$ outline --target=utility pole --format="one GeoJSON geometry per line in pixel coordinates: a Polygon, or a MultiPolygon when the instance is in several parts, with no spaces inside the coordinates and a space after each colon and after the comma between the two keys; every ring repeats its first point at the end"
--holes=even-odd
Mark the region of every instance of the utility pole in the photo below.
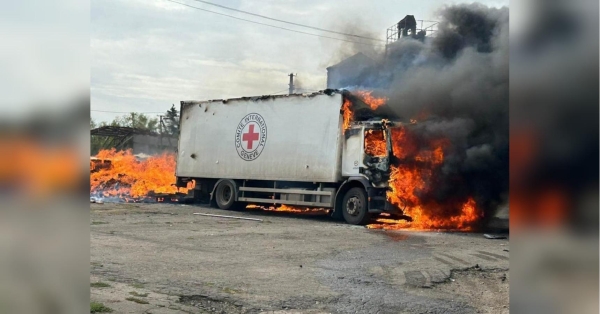
{"type": "Polygon", "coordinates": [[[163,115],[159,115],[160,122],[159,125],[160,134],[162,135],[163,131],[163,115]]]}
{"type": "Polygon", "coordinates": [[[158,138],[159,138],[160,143],[159,145],[160,149],[163,149],[162,140],[162,134],[163,130],[162,128],[163,124],[162,119],[163,116],[162,115],[158,116],[160,117],[160,123],[158,125],[160,130],[160,134],[158,138]]]}
{"type": "Polygon", "coordinates": [[[289,84],[289,94],[293,94],[294,92],[294,84],[293,80],[295,75],[292,73],[291,72],[288,76],[290,77],[289,84]]]}
{"type": "Polygon", "coordinates": [[[135,128],[135,113],[133,112],[131,112],[131,125],[132,123],[131,127],[134,128],[135,128]]]}

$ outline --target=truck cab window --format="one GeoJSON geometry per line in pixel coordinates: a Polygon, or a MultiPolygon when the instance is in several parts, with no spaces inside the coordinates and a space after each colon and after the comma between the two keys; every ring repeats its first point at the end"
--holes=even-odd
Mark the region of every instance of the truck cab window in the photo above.
{"type": "Polygon", "coordinates": [[[375,157],[385,156],[387,155],[386,148],[386,142],[383,130],[378,130],[370,129],[365,131],[365,154],[375,157]]]}

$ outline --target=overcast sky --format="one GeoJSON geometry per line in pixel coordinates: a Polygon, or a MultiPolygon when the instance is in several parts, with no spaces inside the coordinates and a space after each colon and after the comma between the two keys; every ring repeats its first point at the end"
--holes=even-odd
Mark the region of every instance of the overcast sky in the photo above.
{"type": "MultiPolygon", "coordinates": [[[[178,109],[180,100],[203,100],[269,94],[286,91],[290,71],[298,74],[298,82],[303,90],[317,90],[326,88],[326,67],[336,63],[353,50],[353,44],[335,40],[300,34],[237,20],[163,0],[91,0],[91,117],[97,121],[109,121],[122,114],[94,111],[143,112],[153,115],[166,111],[174,103],[178,109]]],[[[331,1],[313,0],[206,0],[227,6],[271,17],[322,28],[385,38],[386,29],[408,14],[415,15],[416,19],[435,20],[437,9],[444,5],[463,1],[419,0],[410,1],[384,0],[377,1],[357,0],[331,1]]],[[[284,24],[226,10],[191,0],[175,0],[192,6],[269,24],[327,36],[345,38],[342,36],[284,24]]],[[[508,0],[479,1],[491,6],[508,5],[508,0]]]]}

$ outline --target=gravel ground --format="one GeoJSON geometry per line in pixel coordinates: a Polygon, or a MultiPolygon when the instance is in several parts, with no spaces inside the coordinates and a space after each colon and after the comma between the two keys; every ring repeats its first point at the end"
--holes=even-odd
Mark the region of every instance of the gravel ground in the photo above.
{"type": "Polygon", "coordinates": [[[119,313],[508,313],[508,287],[509,247],[508,240],[490,240],[473,233],[388,231],[373,230],[332,221],[327,216],[255,211],[232,212],[202,207],[167,204],[106,204],[91,204],[91,301],[99,302],[119,313]],[[192,215],[195,212],[257,218],[263,222],[192,215]]]}

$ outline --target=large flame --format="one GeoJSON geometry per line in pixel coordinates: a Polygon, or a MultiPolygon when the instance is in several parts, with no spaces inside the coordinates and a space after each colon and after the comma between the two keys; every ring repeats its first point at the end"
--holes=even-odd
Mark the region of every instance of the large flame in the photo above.
{"type": "Polygon", "coordinates": [[[144,160],[139,160],[134,156],[130,150],[124,151],[119,151],[113,150],[103,150],[98,153],[96,158],[104,161],[110,161],[110,167],[105,167],[97,168],[90,175],[90,190],[92,194],[101,195],[105,197],[116,197],[125,200],[139,199],[148,196],[152,193],[157,194],[173,194],[178,192],[186,193],[188,189],[179,189],[173,185],[176,181],[175,172],[176,157],[174,153],[164,153],[160,155],[150,157],[144,160]]]}
{"type": "MultiPolygon", "coordinates": [[[[406,220],[399,220],[387,218],[378,218],[375,223],[368,225],[367,228],[374,229],[379,229],[394,230],[401,229],[424,230],[440,230],[438,229],[468,231],[472,230],[474,224],[480,217],[476,207],[475,201],[470,197],[462,206],[459,215],[448,217],[435,217],[427,214],[423,207],[419,206],[405,208],[405,214],[413,219],[412,223],[406,220]]],[[[386,214],[382,214],[383,217],[390,217],[386,214]]]]}
{"type": "Polygon", "coordinates": [[[350,125],[353,119],[352,103],[348,98],[344,98],[344,101],[342,107],[343,125],[343,129],[344,131],[350,128],[350,125]]]}
{"type": "MultiPolygon", "coordinates": [[[[425,139],[418,139],[414,136],[404,127],[392,128],[392,141],[395,163],[391,165],[391,171],[389,183],[390,187],[387,197],[390,202],[402,209],[405,215],[411,217],[412,221],[391,219],[386,217],[378,219],[377,222],[368,226],[370,228],[398,229],[405,228],[422,230],[437,229],[472,230],[475,224],[481,217],[474,199],[470,198],[450,204],[438,204],[434,201],[424,199],[423,195],[430,194],[435,188],[435,175],[443,164],[444,160],[444,151],[452,145],[448,138],[425,139]]],[[[386,156],[386,144],[385,133],[381,131],[369,130],[365,133],[365,153],[374,156],[386,156]]],[[[353,94],[364,102],[371,110],[375,110],[388,102],[387,98],[374,97],[371,91],[354,91],[353,94]]],[[[348,129],[355,118],[351,99],[345,98],[342,106],[343,124],[344,130],[348,129]]],[[[414,125],[419,120],[426,119],[429,114],[425,110],[409,122],[414,125]]]]}
{"type": "MultiPolygon", "coordinates": [[[[362,100],[371,110],[375,110],[386,103],[387,103],[388,99],[387,98],[379,97],[372,96],[372,91],[355,91],[352,93],[362,100]]],[[[353,104],[351,100],[344,96],[344,101],[342,107],[343,125],[343,129],[346,130],[350,128],[350,125],[354,118],[353,104]]]]}
{"type": "MultiPolygon", "coordinates": [[[[426,143],[421,143],[409,135],[406,128],[402,127],[392,129],[393,154],[397,159],[397,163],[391,166],[390,182],[390,190],[387,195],[389,201],[403,210],[405,215],[411,217],[412,221],[383,218],[377,219],[376,223],[367,226],[371,228],[386,229],[402,229],[406,228],[421,230],[437,229],[472,230],[474,224],[480,217],[475,201],[471,197],[461,204],[457,204],[452,214],[445,213],[439,214],[449,206],[441,206],[432,201],[425,201],[421,199],[420,195],[434,188],[432,175],[444,162],[444,151],[450,144],[448,140],[444,138],[431,140],[426,143]]],[[[385,148],[385,142],[383,138],[376,138],[367,133],[365,143],[373,146],[372,151],[383,145],[385,148]]]]}

